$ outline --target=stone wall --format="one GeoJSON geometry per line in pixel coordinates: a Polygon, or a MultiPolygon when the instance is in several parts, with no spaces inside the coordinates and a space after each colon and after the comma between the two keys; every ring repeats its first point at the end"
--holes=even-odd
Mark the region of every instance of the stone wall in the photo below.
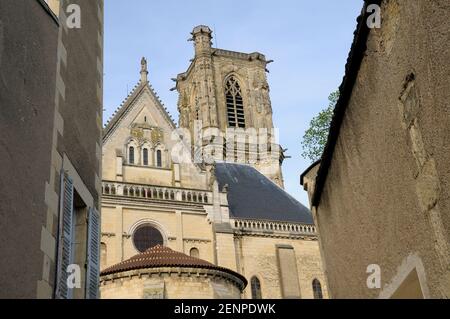
{"type": "Polygon", "coordinates": [[[137,207],[133,205],[119,206],[115,206],[104,204],[102,211],[102,241],[106,246],[106,264],[101,265],[102,270],[129,258],[139,253],[134,246],[132,237],[134,228],[138,225],[147,223],[159,229],[164,238],[166,246],[176,251],[182,252],[189,255],[192,248],[197,248],[200,254],[200,258],[215,264],[212,227],[207,220],[206,213],[201,211],[193,212],[182,208],[158,207],[153,208],[147,207],[137,207]]]}
{"type": "MultiPolygon", "coordinates": [[[[245,276],[249,282],[254,275],[260,280],[262,296],[265,299],[278,299],[290,297],[283,294],[284,289],[280,271],[280,260],[277,249],[281,247],[287,247],[292,248],[295,255],[297,272],[293,269],[286,273],[288,277],[287,280],[297,281],[300,288],[300,294],[297,298],[310,299],[314,298],[312,286],[313,279],[318,279],[322,286],[322,290],[324,298],[328,298],[326,282],[322,268],[321,258],[317,241],[305,240],[249,236],[244,236],[237,240],[240,247],[239,263],[241,268],[239,272],[245,276]]],[[[251,298],[251,288],[249,284],[244,293],[244,298],[251,298]]]]}

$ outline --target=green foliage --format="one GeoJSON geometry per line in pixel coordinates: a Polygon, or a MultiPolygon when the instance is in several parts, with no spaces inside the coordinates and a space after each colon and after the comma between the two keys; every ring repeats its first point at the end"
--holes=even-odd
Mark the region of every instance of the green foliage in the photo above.
{"type": "Polygon", "coordinates": [[[328,138],[329,131],[330,125],[335,107],[337,102],[339,98],[339,91],[334,91],[336,92],[331,93],[328,99],[329,100],[329,104],[328,108],[320,112],[319,115],[312,119],[309,129],[305,133],[302,143],[302,147],[303,151],[302,156],[303,158],[308,159],[314,162],[321,158],[323,152],[328,138]]]}

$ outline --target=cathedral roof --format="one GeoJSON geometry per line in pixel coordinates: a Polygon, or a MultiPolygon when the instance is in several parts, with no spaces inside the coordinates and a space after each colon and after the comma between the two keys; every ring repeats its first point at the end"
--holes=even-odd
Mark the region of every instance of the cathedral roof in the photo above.
{"type": "Polygon", "coordinates": [[[179,268],[197,268],[215,270],[233,275],[238,278],[246,285],[247,281],[243,276],[229,269],[217,266],[202,259],[192,257],[163,246],[159,245],[149,249],[145,252],[134,256],[129,259],[105,269],[101,272],[101,276],[104,276],[117,273],[141,269],[174,267],[179,268]]]}
{"type": "Polygon", "coordinates": [[[224,163],[216,163],[215,174],[221,189],[228,184],[228,201],[231,217],[245,219],[252,219],[309,224],[314,224],[313,218],[310,210],[295,199],[284,190],[254,168],[247,165],[224,163]]]}

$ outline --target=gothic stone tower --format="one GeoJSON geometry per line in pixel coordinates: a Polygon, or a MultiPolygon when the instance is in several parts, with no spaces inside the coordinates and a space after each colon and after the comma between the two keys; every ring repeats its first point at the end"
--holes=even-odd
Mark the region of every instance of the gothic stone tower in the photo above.
{"type": "Polygon", "coordinates": [[[179,93],[179,100],[178,107],[180,115],[180,128],[188,129],[193,140],[199,133],[203,133],[202,145],[213,144],[223,151],[220,156],[214,157],[216,161],[224,160],[237,162],[252,165],[277,184],[283,188],[283,182],[281,166],[284,155],[277,141],[272,118],[272,110],[266,73],[268,62],[264,55],[256,52],[249,54],[219,49],[212,47],[212,32],[208,26],[196,26],[193,31],[190,41],[194,42],[195,56],[187,71],[177,76],[176,87],[179,93]],[[216,135],[221,135],[223,139],[215,140],[216,135]]]}

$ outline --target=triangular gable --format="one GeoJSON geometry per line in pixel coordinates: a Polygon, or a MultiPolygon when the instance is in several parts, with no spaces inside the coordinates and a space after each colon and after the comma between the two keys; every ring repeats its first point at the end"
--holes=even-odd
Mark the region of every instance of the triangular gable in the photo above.
{"type": "Polygon", "coordinates": [[[135,86],[133,90],[126,99],[116,111],[113,116],[108,122],[105,127],[103,131],[103,142],[105,142],[112,134],[119,125],[122,120],[129,112],[143,94],[147,91],[155,103],[154,103],[158,110],[162,113],[163,117],[166,121],[168,126],[172,129],[176,129],[176,126],[173,119],[166,109],[151,85],[147,82],[143,83],[139,81],[139,84],[135,86]]]}

